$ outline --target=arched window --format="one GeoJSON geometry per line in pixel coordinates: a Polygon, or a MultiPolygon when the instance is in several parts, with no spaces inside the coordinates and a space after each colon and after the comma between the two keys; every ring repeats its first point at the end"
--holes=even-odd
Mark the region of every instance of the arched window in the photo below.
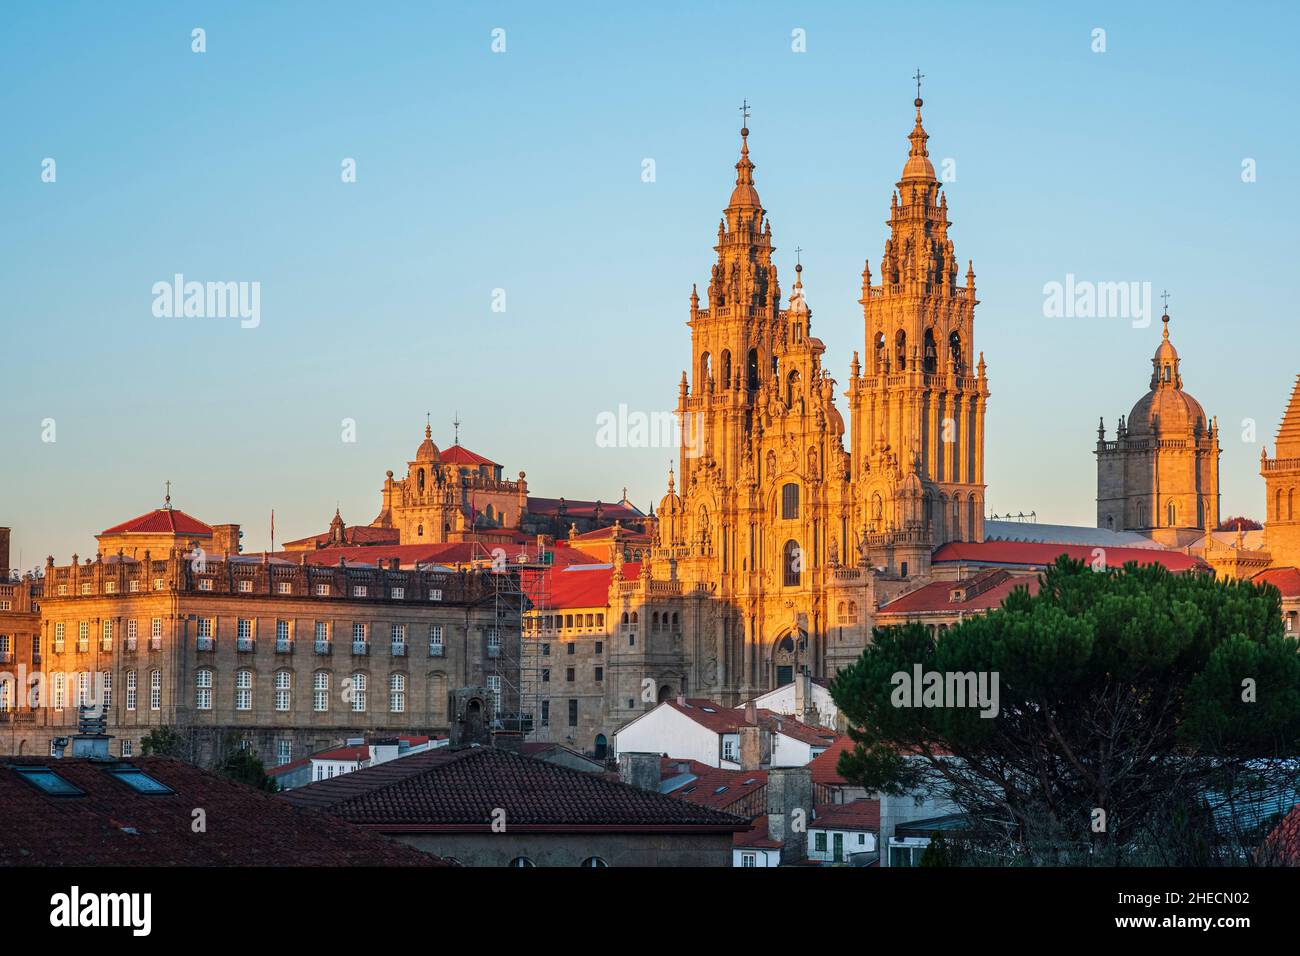
{"type": "Polygon", "coordinates": [[[964,357],[961,338],[959,333],[955,331],[949,335],[949,348],[951,359],[955,368],[956,374],[961,375],[965,372],[964,357]]]}
{"type": "Polygon", "coordinates": [[[511,860],[509,866],[513,868],[531,868],[535,867],[535,863],[530,859],[522,855],[511,860]]]}
{"type": "Polygon", "coordinates": [[[782,500],[781,515],[783,519],[790,520],[799,518],[799,498],[800,486],[795,483],[786,483],[782,489],[782,500]]]}
{"type": "Polygon", "coordinates": [[[638,612],[634,611],[631,616],[631,626],[636,627],[639,623],[639,616],[638,612]]]}
{"type": "Polygon", "coordinates": [[[423,524],[419,524],[417,528],[417,537],[423,537],[424,533],[424,528],[423,524]]]}
{"type": "Polygon", "coordinates": [[[1169,527],[1175,527],[1177,523],[1176,518],[1176,506],[1174,501],[1170,500],[1167,504],[1167,521],[1169,527]]]}
{"type": "Polygon", "coordinates": [[[747,362],[746,378],[748,390],[756,390],[759,386],[759,372],[758,353],[756,349],[752,349],[748,351],[747,362]]]}
{"type": "Polygon", "coordinates": [[[320,713],[327,712],[328,708],[331,677],[329,671],[318,671],[313,674],[313,711],[320,713]]]}
{"type": "Polygon", "coordinates": [[[923,341],[923,371],[927,374],[934,374],[937,370],[937,349],[933,329],[926,329],[923,341]]]}
{"type": "Polygon", "coordinates": [[[783,584],[787,587],[799,587],[801,583],[801,578],[803,567],[803,560],[802,551],[797,541],[791,539],[786,542],[783,548],[783,584]]]}
{"type": "Polygon", "coordinates": [[[609,866],[602,858],[592,856],[583,860],[581,866],[585,868],[605,868],[609,866]]]}
{"type": "Polygon", "coordinates": [[[425,487],[425,472],[422,467],[417,470],[417,484],[419,492],[423,494],[425,487]]]}
{"type": "Polygon", "coordinates": [[[603,734],[598,734],[595,739],[594,744],[594,756],[598,759],[602,760],[606,757],[607,751],[607,737],[603,734]]]}
{"type": "Polygon", "coordinates": [[[1282,490],[1278,489],[1275,494],[1274,519],[1277,520],[1282,520],[1282,490]]]}
{"type": "Polygon", "coordinates": [[[1147,506],[1145,500],[1140,500],[1137,505],[1137,511],[1138,519],[1137,524],[1139,528],[1147,527],[1147,506]]]}
{"type": "Polygon", "coordinates": [[[351,677],[351,710],[358,713],[367,711],[367,696],[368,678],[366,674],[361,672],[354,672],[351,677]]]}
{"type": "Polygon", "coordinates": [[[289,711],[291,709],[292,673],[287,670],[280,670],[275,673],[275,710],[281,712],[289,711]]]}
{"type": "Polygon", "coordinates": [[[406,709],[406,675],[399,673],[395,673],[390,676],[390,712],[395,713],[404,713],[406,709]]]}
{"type": "Polygon", "coordinates": [[[195,706],[197,710],[212,710],[213,673],[211,669],[203,668],[196,671],[195,684],[195,706]]]}
{"type": "Polygon", "coordinates": [[[874,340],[873,361],[873,374],[877,375],[882,374],[885,370],[884,366],[886,361],[885,344],[885,338],[883,332],[877,332],[874,340]]]}
{"type": "Polygon", "coordinates": [[[253,673],[251,669],[243,668],[236,671],[235,676],[235,710],[240,711],[248,711],[252,709],[253,693],[253,673]]]}
{"type": "Polygon", "coordinates": [[[895,336],[894,348],[895,356],[894,371],[901,372],[906,370],[907,352],[907,338],[904,330],[898,329],[895,336]]]}
{"type": "Polygon", "coordinates": [[[658,632],[660,628],[659,614],[657,611],[652,613],[652,626],[651,628],[652,632],[658,632]]]}
{"type": "Polygon", "coordinates": [[[787,377],[787,384],[786,403],[788,407],[793,407],[800,388],[800,375],[797,369],[791,371],[787,377]]]}
{"type": "Polygon", "coordinates": [[[951,526],[952,540],[960,541],[964,539],[961,524],[961,498],[960,494],[954,494],[952,501],[952,519],[951,526]]]}
{"type": "Polygon", "coordinates": [[[732,368],[731,354],[729,350],[724,350],[721,354],[721,368],[722,388],[727,389],[731,388],[732,368]]]}
{"type": "Polygon", "coordinates": [[[674,633],[680,630],[680,625],[677,611],[671,614],[671,628],[674,633]]]}
{"type": "Polygon", "coordinates": [[[967,510],[966,533],[969,540],[976,540],[975,536],[975,532],[977,516],[977,503],[975,495],[971,494],[967,500],[967,510]]]}

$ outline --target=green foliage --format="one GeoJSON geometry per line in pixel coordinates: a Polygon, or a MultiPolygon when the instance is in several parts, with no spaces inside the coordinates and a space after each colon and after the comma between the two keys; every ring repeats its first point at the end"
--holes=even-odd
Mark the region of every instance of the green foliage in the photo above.
{"type": "Polygon", "coordinates": [[[250,751],[236,747],[228,752],[216,768],[218,773],[259,790],[273,793],[279,790],[278,784],[266,774],[262,762],[250,751]]]}
{"type": "Polygon", "coordinates": [[[160,726],[150,731],[141,739],[141,750],[144,755],[154,755],[171,757],[188,761],[191,751],[191,742],[188,735],[170,726],[160,726]]]}
{"type": "Polygon", "coordinates": [[[936,641],[921,624],[879,629],[861,658],[836,676],[830,690],[849,723],[856,747],[840,759],[840,774],[869,788],[897,794],[941,783],[963,809],[993,824],[984,837],[1006,841],[1042,860],[1081,855],[1096,862],[1123,859],[1136,846],[1162,842],[1176,828],[1178,845],[1195,858],[1214,842],[1207,814],[1190,809],[1210,787],[1231,787],[1248,766],[1258,772],[1262,760],[1280,775],[1289,767],[1278,759],[1300,755],[1300,657],[1295,640],[1284,634],[1278,591],[1196,573],[1173,575],[1158,564],[1098,572],[1063,557],[1045,571],[1036,596],[1017,588],[997,611],[960,622],[936,641]],[[894,706],[892,677],[919,664],[924,671],[993,673],[998,677],[1000,711],[995,718],[981,717],[978,708],[894,706]],[[1242,700],[1245,681],[1253,682],[1254,702],[1242,700]],[[1105,828],[1094,827],[1096,808],[1105,810],[1105,828]]]}

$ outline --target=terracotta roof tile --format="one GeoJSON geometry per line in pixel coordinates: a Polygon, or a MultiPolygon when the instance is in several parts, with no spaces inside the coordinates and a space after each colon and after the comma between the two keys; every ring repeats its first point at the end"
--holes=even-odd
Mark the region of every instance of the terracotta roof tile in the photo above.
{"type": "Polygon", "coordinates": [[[144,533],[168,533],[198,535],[212,535],[212,527],[177,509],[160,508],[104,530],[101,534],[144,533]]]}
{"type": "Polygon", "coordinates": [[[814,819],[808,823],[809,829],[826,829],[878,831],[880,823],[880,800],[870,798],[861,798],[844,804],[823,804],[816,807],[814,819]]]}
{"type": "MultiPolygon", "coordinates": [[[[956,562],[1015,565],[1045,567],[1064,554],[1074,559],[1091,562],[1095,557],[1096,546],[1016,541],[986,541],[981,543],[967,542],[949,542],[933,552],[932,563],[956,562]]],[[[1205,566],[1202,561],[1185,553],[1160,549],[1119,547],[1103,549],[1108,567],[1117,567],[1131,561],[1141,564],[1159,563],[1172,571],[1179,572],[1205,566]]]]}
{"type": "Polygon", "coordinates": [[[1251,580],[1255,585],[1270,584],[1278,588],[1283,597],[1293,597],[1300,596],[1300,569],[1291,567],[1269,569],[1255,575],[1251,580]]]}
{"type": "Polygon", "coordinates": [[[409,866],[445,864],[441,860],[317,811],[296,807],[274,796],[173,759],[154,756],[107,762],[73,759],[58,760],[28,756],[0,758],[0,803],[6,810],[0,817],[0,866],[409,866]],[[19,776],[14,767],[45,766],[85,793],[81,796],[49,796],[19,776]],[[107,772],[109,767],[135,767],[176,792],[165,794],[140,794],[107,772]],[[196,806],[206,811],[207,832],[197,837],[191,829],[196,806]]]}
{"type": "Polygon", "coordinates": [[[469,746],[437,749],[312,784],[282,794],[280,798],[297,806],[319,808],[358,824],[387,831],[491,832],[493,810],[504,809],[512,832],[563,832],[571,830],[725,832],[740,830],[747,824],[738,817],[548,762],[494,748],[469,746]]]}

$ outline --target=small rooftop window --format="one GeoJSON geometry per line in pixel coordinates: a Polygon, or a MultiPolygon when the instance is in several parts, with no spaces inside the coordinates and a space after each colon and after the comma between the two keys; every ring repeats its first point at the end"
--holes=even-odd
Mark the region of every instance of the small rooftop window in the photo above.
{"type": "Polygon", "coordinates": [[[172,788],[151,777],[138,768],[130,765],[117,766],[106,771],[113,777],[130,787],[138,793],[148,795],[172,794],[176,792],[172,788]]]}
{"type": "Polygon", "coordinates": [[[716,713],[716,710],[714,708],[705,706],[701,708],[704,712],[709,713],[716,713]]]}
{"type": "Polygon", "coordinates": [[[12,768],[20,777],[44,793],[56,796],[82,796],[86,793],[60,776],[48,767],[40,766],[23,766],[12,768]]]}
{"type": "Polygon", "coordinates": [[[728,790],[728,785],[722,785],[715,789],[714,795],[718,795],[723,793],[728,790]]]}

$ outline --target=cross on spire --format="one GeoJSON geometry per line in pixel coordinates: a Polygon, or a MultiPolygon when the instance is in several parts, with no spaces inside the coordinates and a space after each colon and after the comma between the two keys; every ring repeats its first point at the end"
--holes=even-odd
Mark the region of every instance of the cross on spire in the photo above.
{"type": "Polygon", "coordinates": [[[913,78],[916,82],[917,88],[917,94],[918,106],[921,98],[921,82],[925,75],[918,68],[913,78]]]}
{"type": "Polygon", "coordinates": [[[800,259],[802,248],[797,246],[795,249],[796,254],[797,264],[801,264],[801,259],[800,259]]]}
{"type": "Polygon", "coordinates": [[[742,100],[742,105],[739,109],[742,113],[743,122],[742,129],[742,135],[747,134],[747,128],[748,118],[750,114],[750,108],[746,100],[742,100]]]}
{"type": "Polygon", "coordinates": [[[453,423],[455,439],[454,437],[454,443],[458,445],[459,443],[459,428],[461,423],[458,417],[458,411],[454,413],[453,423]]]}
{"type": "Polygon", "coordinates": [[[1161,294],[1162,299],[1164,302],[1164,311],[1166,315],[1168,312],[1168,304],[1169,294],[1167,290],[1163,290],[1161,294]]]}
{"type": "Polygon", "coordinates": [[[169,479],[165,483],[166,488],[165,497],[165,503],[164,507],[170,509],[171,498],[170,493],[170,487],[171,483],[169,479]]]}

